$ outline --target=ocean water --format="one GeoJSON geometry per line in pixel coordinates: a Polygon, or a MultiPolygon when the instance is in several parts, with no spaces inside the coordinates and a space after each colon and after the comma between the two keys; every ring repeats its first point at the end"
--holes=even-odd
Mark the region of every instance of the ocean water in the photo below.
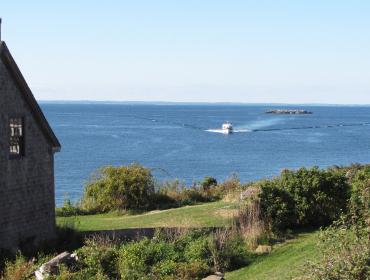
{"type": "Polygon", "coordinates": [[[56,203],[60,206],[65,196],[76,201],[82,196],[84,185],[94,171],[105,165],[124,165],[136,162],[153,169],[154,176],[159,180],[179,179],[190,185],[206,176],[212,176],[221,181],[226,179],[235,172],[243,182],[275,176],[284,168],[294,168],[316,166],[323,167],[370,162],[370,107],[346,106],[288,106],[232,105],[158,105],[117,103],[113,104],[41,103],[42,109],[59,139],[62,145],[62,151],[55,156],[56,203]],[[294,108],[312,111],[313,115],[271,115],[264,112],[276,108],[294,108]],[[233,123],[236,133],[229,135],[219,133],[220,126],[225,120],[233,123]]]}

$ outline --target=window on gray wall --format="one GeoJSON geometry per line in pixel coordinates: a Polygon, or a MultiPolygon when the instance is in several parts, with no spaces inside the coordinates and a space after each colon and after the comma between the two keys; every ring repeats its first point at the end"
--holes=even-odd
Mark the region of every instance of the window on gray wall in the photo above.
{"type": "Polygon", "coordinates": [[[18,158],[24,156],[24,123],[23,118],[10,118],[9,120],[10,136],[10,144],[9,146],[10,158],[18,158]]]}

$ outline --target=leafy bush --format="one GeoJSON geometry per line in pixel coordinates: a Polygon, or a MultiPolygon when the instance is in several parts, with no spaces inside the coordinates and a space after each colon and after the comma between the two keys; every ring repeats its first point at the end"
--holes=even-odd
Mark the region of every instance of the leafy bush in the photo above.
{"type": "Polygon", "coordinates": [[[143,211],[157,209],[166,209],[173,208],[205,202],[209,202],[218,200],[231,191],[237,191],[241,184],[235,175],[221,185],[217,185],[217,180],[211,177],[205,177],[202,183],[189,187],[177,180],[160,183],[155,182],[150,170],[138,164],[132,164],[132,165],[117,167],[110,166],[101,168],[90,180],[85,187],[84,194],[82,200],[76,203],[72,203],[69,199],[65,199],[63,206],[56,208],[56,215],[62,217],[101,213],[112,211],[120,211],[124,210],[143,211]]]}
{"type": "Polygon", "coordinates": [[[286,190],[276,187],[279,183],[277,179],[273,181],[268,181],[264,182],[261,186],[260,201],[261,199],[261,212],[267,224],[270,225],[272,230],[276,230],[280,231],[295,225],[297,221],[297,217],[296,212],[294,199],[292,197],[286,190]]]}
{"type": "Polygon", "coordinates": [[[339,218],[340,214],[347,209],[347,201],[350,196],[350,189],[345,177],[340,174],[318,169],[316,167],[309,169],[301,168],[297,171],[282,171],[280,183],[281,188],[287,191],[294,199],[297,217],[299,226],[319,226],[328,225],[333,221],[339,218]]]}
{"type": "Polygon", "coordinates": [[[167,279],[175,279],[190,280],[201,279],[205,276],[211,272],[209,266],[208,266],[203,262],[196,261],[189,263],[185,262],[181,263],[178,263],[176,267],[176,274],[175,272],[176,277],[167,279]]]}
{"type": "Polygon", "coordinates": [[[75,204],[71,202],[71,200],[66,198],[62,207],[57,207],[56,210],[56,216],[61,217],[67,217],[81,215],[87,214],[77,203],[75,204]]]}
{"type": "Polygon", "coordinates": [[[159,208],[164,209],[163,205],[167,205],[171,207],[179,207],[187,205],[191,205],[202,202],[208,202],[216,200],[216,198],[213,194],[211,189],[203,190],[202,186],[195,185],[189,188],[177,180],[173,181],[166,181],[159,189],[154,196],[153,204],[153,208],[159,208]],[[157,203],[161,201],[165,204],[154,204],[157,203]]]}
{"type": "Polygon", "coordinates": [[[200,263],[205,262],[206,265],[207,263],[206,261],[209,255],[209,250],[208,246],[207,239],[203,238],[198,238],[188,243],[184,248],[184,259],[189,262],[191,263],[196,261],[200,263]]]}
{"type": "Polygon", "coordinates": [[[218,198],[219,199],[232,195],[237,194],[238,197],[242,187],[239,178],[234,174],[232,174],[229,178],[222,183],[217,185],[217,186],[212,189],[213,196],[218,198]]]}
{"type": "Polygon", "coordinates": [[[116,266],[118,255],[118,246],[113,242],[107,238],[95,236],[85,241],[85,245],[76,252],[79,258],[80,266],[84,269],[85,273],[93,276],[99,274],[104,276],[108,279],[115,279],[119,276],[117,264],[116,266]]]}
{"type": "Polygon", "coordinates": [[[181,205],[173,198],[167,195],[166,193],[162,192],[156,192],[151,196],[151,200],[150,209],[162,210],[167,209],[180,207],[181,205]]]}
{"type": "Polygon", "coordinates": [[[95,274],[92,273],[93,270],[89,269],[83,269],[75,271],[68,268],[63,265],[62,264],[59,268],[59,273],[56,275],[51,276],[46,279],[51,280],[89,280],[93,279],[102,280],[109,280],[113,279],[105,275],[100,271],[99,271],[95,274]]]}
{"type": "Polygon", "coordinates": [[[215,178],[206,176],[203,180],[203,183],[202,181],[201,186],[203,191],[207,191],[212,190],[210,189],[217,186],[217,184],[218,184],[216,179],[215,178]]]}
{"type": "Polygon", "coordinates": [[[272,224],[273,229],[280,230],[288,228],[303,227],[315,227],[328,225],[333,221],[339,218],[340,214],[347,210],[347,204],[350,194],[350,188],[344,175],[338,172],[331,172],[314,167],[310,169],[302,168],[296,171],[284,170],[279,178],[261,183],[261,191],[260,195],[261,203],[261,207],[264,218],[272,224]]]}
{"type": "Polygon", "coordinates": [[[133,241],[126,243],[118,243],[107,239],[96,237],[86,240],[84,246],[77,250],[78,264],[72,268],[60,267],[60,274],[50,279],[126,279],[134,280],[139,279],[200,279],[213,271],[231,269],[247,263],[248,259],[248,254],[242,237],[230,230],[220,230],[213,234],[203,230],[166,232],[162,230],[152,239],[145,238],[139,241],[133,241]],[[213,248],[218,250],[212,253],[213,248]]]}
{"type": "Polygon", "coordinates": [[[16,280],[24,280],[31,279],[33,273],[36,268],[35,264],[31,261],[27,260],[23,255],[18,254],[16,258],[13,262],[8,260],[5,264],[5,266],[3,274],[0,274],[0,279],[3,280],[13,279],[16,280]]]}
{"type": "Polygon", "coordinates": [[[366,166],[361,170],[357,172],[352,181],[352,191],[350,203],[350,208],[351,218],[356,222],[364,224],[369,221],[370,207],[370,166],[366,166]]]}
{"type": "Polygon", "coordinates": [[[29,259],[22,255],[21,252],[17,252],[17,254],[10,259],[6,261],[2,271],[0,269],[0,280],[29,280],[34,279],[34,272],[42,263],[47,262],[45,261],[51,257],[46,255],[40,254],[35,258],[29,259]]]}
{"type": "Polygon", "coordinates": [[[345,219],[341,219],[341,220],[320,233],[319,249],[323,259],[318,263],[310,263],[306,272],[307,279],[318,280],[327,279],[350,280],[366,280],[370,279],[370,246],[368,228],[369,225],[357,224],[349,225],[345,219]]]}
{"type": "Polygon", "coordinates": [[[102,212],[120,209],[132,209],[136,210],[141,209],[147,209],[150,204],[150,198],[154,191],[154,181],[150,170],[138,164],[133,164],[128,166],[114,167],[111,166],[103,168],[100,171],[86,186],[82,202],[82,206],[88,210],[102,212]]]}
{"type": "Polygon", "coordinates": [[[177,255],[172,244],[161,241],[152,241],[148,239],[145,239],[139,242],[132,242],[122,247],[120,251],[119,266],[120,275],[122,279],[152,279],[154,275],[152,274],[158,274],[163,277],[165,275],[171,274],[176,270],[171,264],[175,262],[177,255]]]}

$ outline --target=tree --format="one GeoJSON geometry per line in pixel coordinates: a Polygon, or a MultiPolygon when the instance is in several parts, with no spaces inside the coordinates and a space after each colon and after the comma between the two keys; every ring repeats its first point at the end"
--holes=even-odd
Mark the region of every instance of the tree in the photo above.
{"type": "Polygon", "coordinates": [[[217,186],[217,180],[215,178],[206,176],[201,184],[201,186],[204,191],[208,191],[209,190],[213,187],[217,186]]]}
{"type": "Polygon", "coordinates": [[[86,186],[82,203],[84,207],[91,211],[107,211],[119,209],[146,209],[149,205],[151,196],[154,192],[154,180],[150,170],[138,164],[132,164],[132,165],[116,167],[110,166],[102,168],[98,173],[86,186]]]}

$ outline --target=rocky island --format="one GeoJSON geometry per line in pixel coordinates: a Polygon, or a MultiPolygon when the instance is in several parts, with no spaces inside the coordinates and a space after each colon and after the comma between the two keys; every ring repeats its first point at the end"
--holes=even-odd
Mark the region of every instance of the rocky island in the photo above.
{"type": "Polygon", "coordinates": [[[265,112],[268,114],[312,114],[312,112],[304,110],[296,109],[274,109],[276,110],[272,110],[265,112]]]}

